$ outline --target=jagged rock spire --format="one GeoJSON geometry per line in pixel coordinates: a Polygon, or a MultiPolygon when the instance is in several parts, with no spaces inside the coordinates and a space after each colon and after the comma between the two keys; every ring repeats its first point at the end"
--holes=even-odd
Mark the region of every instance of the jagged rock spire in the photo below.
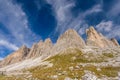
{"type": "Polygon", "coordinates": [[[38,43],[33,45],[28,56],[26,57],[28,58],[30,58],[35,57],[33,58],[37,57],[42,56],[47,56],[50,52],[50,51],[52,48],[52,40],[51,42],[50,38],[46,39],[43,43],[43,41],[41,41],[38,43]]]}
{"type": "Polygon", "coordinates": [[[113,45],[119,46],[119,45],[118,41],[114,38],[111,38],[111,41],[115,44],[113,45]]]}
{"type": "Polygon", "coordinates": [[[85,46],[85,42],[84,41],[77,32],[73,29],[69,29],[59,37],[56,44],[55,45],[52,50],[52,53],[58,53],[66,49],[71,48],[76,48],[81,49],[85,46]]]}
{"type": "MultiPolygon", "coordinates": [[[[73,29],[68,29],[67,31],[58,38],[57,43],[62,42],[64,41],[66,44],[70,44],[67,42],[71,42],[72,44],[72,40],[74,42],[76,42],[77,40],[78,44],[80,43],[82,46],[81,47],[85,46],[85,43],[81,36],[73,29]],[[80,42],[78,42],[78,41],[79,41],[80,42]]],[[[72,46],[72,45],[71,44],[71,46],[72,46]]]]}
{"type": "Polygon", "coordinates": [[[75,49],[80,49],[85,48],[86,45],[89,46],[93,46],[101,48],[110,47],[114,47],[119,46],[119,44],[116,39],[112,38],[111,40],[108,39],[100,33],[97,32],[94,27],[90,27],[90,28],[86,30],[87,38],[86,43],[85,45],[85,43],[81,36],[73,29],[69,29],[59,37],[56,43],[56,44],[53,45],[51,40],[49,39],[51,38],[49,38],[44,41],[41,40],[40,42],[33,44],[32,48],[30,49],[28,48],[24,45],[21,47],[15,52],[7,56],[0,64],[0,66],[3,66],[18,62],[26,59],[40,57],[40,56],[44,59],[48,57],[49,56],[50,56],[60,53],[61,51],[65,51],[65,50],[70,48],[75,49]]]}
{"type": "Polygon", "coordinates": [[[11,64],[16,63],[25,59],[28,54],[30,50],[31,49],[27,48],[24,44],[23,46],[21,46],[18,50],[11,54],[6,57],[0,64],[0,66],[3,66],[11,64]]]}
{"type": "Polygon", "coordinates": [[[94,28],[95,27],[90,27],[90,28],[86,30],[87,37],[86,44],[90,46],[93,46],[102,48],[109,47],[113,47],[117,45],[119,44],[114,40],[112,40],[112,41],[108,39],[104,36],[103,37],[102,33],[98,33],[94,28]],[[114,43],[113,44],[113,42],[114,42],[114,43]]]}

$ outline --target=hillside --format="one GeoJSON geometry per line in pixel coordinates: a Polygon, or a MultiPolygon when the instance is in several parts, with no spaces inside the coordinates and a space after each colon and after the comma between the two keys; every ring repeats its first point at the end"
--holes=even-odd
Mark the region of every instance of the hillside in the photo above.
{"type": "Polygon", "coordinates": [[[90,28],[86,30],[87,38],[87,39],[85,42],[79,35],[75,30],[70,29],[68,30],[58,38],[57,42],[53,45],[50,39],[46,39],[45,41],[41,41],[33,45],[31,49],[26,48],[24,49],[23,48],[12,54],[11,55],[11,56],[20,53],[22,54],[23,57],[15,58],[9,56],[4,59],[0,64],[1,64],[0,73],[1,73],[0,80],[116,80],[120,79],[120,47],[116,39],[112,38],[113,39],[109,39],[104,36],[100,33],[96,31],[93,27],[90,27],[90,28]],[[12,59],[17,62],[12,62],[6,63],[6,61],[10,60],[12,59]],[[26,55],[23,55],[26,52],[27,52],[26,55]],[[27,50],[28,51],[22,51],[25,50],[27,50]]]}

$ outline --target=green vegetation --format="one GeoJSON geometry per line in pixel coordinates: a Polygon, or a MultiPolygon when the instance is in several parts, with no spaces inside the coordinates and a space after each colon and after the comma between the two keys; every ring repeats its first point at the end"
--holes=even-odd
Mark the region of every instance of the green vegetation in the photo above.
{"type": "Polygon", "coordinates": [[[120,67],[115,67],[110,66],[106,67],[102,67],[100,73],[109,77],[114,77],[118,76],[118,72],[120,71],[120,67]]]}
{"type": "Polygon", "coordinates": [[[82,69],[87,70],[93,72],[99,77],[102,77],[104,75],[108,77],[117,77],[118,75],[119,70],[120,72],[120,67],[115,67],[109,66],[103,67],[99,67],[100,70],[97,70],[97,67],[92,65],[87,65],[89,66],[86,66],[82,69]]]}
{"type": "Polygon", "coordinates": [[[23,79],[15,77],[16,76],[10,76],[10,77],[2,75],[0,75],[0,80],[23,80],[23,79]]]}
{"type": "MultiPolygon", "coordinates": [[[[102,77],[103,75],[106,76],[110,77],[114,77],[118,76],[118,71],[120,71],[120,67],[116,67],[108,66],[104,67],[100,66],[99,68],[91,64],[83,66],[82,64],[91,63],[98,63],[105,62],[106,58],[109,59],[107,58],[112,58],[115,56],[112,54],[105,54],[105,53],[101,55],[95,55],[91,53],[87,54],[83,54],[80,50],[76,49],[75,48],[75,53],[73,50],[73,52],[68,49],[67,52],[62,53],[58,55],[52,56],[54,57],[49,58],[46,60],[44,61],[48,61],[54,65],[52,67],[48,67],[44,65],[45,66],[40,66],[29,69],[26,71],[30,71],[32,73],[32,77],[35,79],[36,78],[39,80],[56,80],[56,77],[59,80],[63,80],[66,78],[64,77],[69,77],[73,79],[78,78],[76,79],[81,79],[84,74],[85,74],[85,70],[93,72],[97,77],[102,77]]],[[[0,76],[0,80],[21,80],[23,80],[18,78],[16,79],[16,77],[10,77],[0,76]]]]}
{"type": "MultiPolygon", "coordinates": [[[[85,74],[84,71],[87,70],[95,73],[95,76],[96,74],[99,78],[100,77],[104,75],[110,77],[116,77],[118,73],[117,73],[119,69],[120,71],[120,67],[112,67],[108,66],[106,67],[102,67],[98,68],[101,70],[97,70],[97,67],[92,65],[88,65],[84,66],[78,64],[81,63],[97,63],[104,62],[104,58],[107,58],[105,56],[101,55],[99,57],[95,57],[97,56],[90,54],[86,54],[90,56],[87,58],[85,57],[85,53],[84,55],[79,49],[78,51],[77,48],[75,53],[63,53],[59,55],[54,56],[46,60],[47,61],[51,61],[49,62],[53,63],[53,67],[48,67],[50,68],[39,66],[41,67],[37,67],[29,70],[33,75],[34,78],[36,78],[44,80],[55,80],[52,77],[52,76],[57,75],[57,78],[60,80],[64,80],[65,77],[69,77],[73,79],[75,78],[80,79],[81,79],[81,77],[85,74]]],[[[110,55],[109,57],[111,57],[110,55]]]]}
{"type": "Polygon", "coordinates": [[[78,62],[74,62],[74,59],[71,59],[76,55],[77,56],[81,56],[82,55],[81,51],[76,51],[78,52],[74,54],[72,53],[65,54],[59,55],[57,55],[46,60],[47,61],[51,61],[52,64],[53,62],[53,67],[46,68],[40,67],[38,67],[28,70],[33,73],[33,77],[43,80],[53,80],[51,77],[55,75],[59,75],[59,80],[65,80],[63,79],[67,76],[73,78],[78,77],[76,78],[80,78],[83,74],[84,76],[84,74],[83,70],[77,70],[79,69],[72,71],[74,70],[69,70],[69,67],[75,67],[77,63],[78,62]],[[75,74],[77,73],[80,75],[75,74]]]}
{"type": "Polygon", "coordinates": [[[0,80],[5,80],[5,76],[0,75],[0,80]]]}
{"type": "Polygon", "coordinates": [[[104,56],[111,58],[113,58],[115,56],[111,53],[103,53],[104,56]]]}

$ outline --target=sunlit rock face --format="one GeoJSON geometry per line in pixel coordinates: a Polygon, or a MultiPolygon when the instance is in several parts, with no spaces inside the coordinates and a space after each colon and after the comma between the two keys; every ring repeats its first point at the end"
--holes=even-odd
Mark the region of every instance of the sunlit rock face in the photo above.
{"type": "Polygon", "coordinates": [[[111,39],[111,40],[114,44],[115,46],[119,46],[119,45],[118,41],[114,38],[111,39]]]}
{"type": "Polygon", "coordinates": [[[25,46],[24,44],[22,47],[17,50],[17,51],[9,55],[0,63],[1,67],[4,66],[15,63],[19,62],[25,59],[28,54],[30,50],[30,49],[25,46]]]}
{"type": "Polygon", "coordinates": [[[85,42],[84,41],[76,31],[72,29],[70,29],[68,30],[58,38],[58,39],[51,52],[52,53],[57,53],[69,48],[76,48],[80,49],[84,48],[85,44],[85,42]]]}
{"type": "Polygon", "coordinates": [[[113,47],[118,46],[118,42],[114,39],[110,40],[108,39],[100,33],[97,32],[94,28],[95,27],[90,27],[90,28],[86,30],[87,37],[86,44],[90,46],[94,46],[102,48],[111,47],[113,47]]]}
{"type": "MultiPolygon", "coordinates": [[[[90,28],[86,30],[87,37],[86,44],[85,42],[79,34],[73,29],[69,29],[59,37],[56,43],[54,45],[52,42],[49,38],[44,41],[42,41],[42,40],[37,43],[34,43],[32,47],[30,48],[32,49],[30,49],[25,46],[23,46],[20,48],[15,52],[7,56],[4,60],[0,62],[0,67],[11,64],[16,63],[22,61],[26,59],[32,59],[30,58],[34,59],[40,57],[42,60],[55,55],[57,54],[64,53],[68,53],[66,54],[73,52],[71,53],[76,53],[76,49],[81,51],[84,50],[89,51],[88,48],[94,52],[96,51],[92,50],[93,46],[98,48],[101,52],[102,49],[107,49],[105,48],[110,49],[114,48],[118,49],[115,47],[119,47],[119,44],[116,39],[112,38],[111,40],[108,39],[100,33],[97,32],[94,28],[95,27],[90,27],[90,28]],[[69,51],[67,52],[64,51],[69,51]]],[[[111,50],[107,50],[107,52],[109,51],[111,50]]],[[[100,52],[95,52],[97,53],[98,53],[100,52]]]]}
{"type": "Polygon", "coordinates": [[[44,41],[40,41],[39,43],[33,45],[29,54],[27,57],[28,58],[30,58],[35,57],[33,58],[37,57],[41,57],[39,56],[45,57],[46,55],[46,57],[50,54],[50,50],[51,50],[53,45],[49,37],[48,39],[47,39],[43,42],[44,41]]]}
{"type": "Polygon", "coordinates": [[[68,30],[63,34],[59,37],[55,45],[53,45],[51,40],[49,38],[44,41],[45,42],[41,41],[40,42],[33,45],[30,51],[28,56],[26,57],[29,58],[36,57],[43,56],[41,57],[45,58],[49,56],[54,55],[56,53],[58,53],[66,49],[71,48],[77,48],[81,49],[85,46],[85,42],[84,41],[75,30],[71,29],[68,30]]]}

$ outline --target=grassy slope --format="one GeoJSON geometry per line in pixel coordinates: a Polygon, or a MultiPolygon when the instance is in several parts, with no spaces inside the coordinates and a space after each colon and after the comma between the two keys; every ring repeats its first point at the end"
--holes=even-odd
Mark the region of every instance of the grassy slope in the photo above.
{"type": "Polygon", "coordinates": [[[56,75],[58,75],[58,79],[60,80],[64,80],[65,77],[76,78],[80,79],[84,74],[84,71],[87,70],[94,72],[98,77],[101,77],[103,75],[110,77],[116,77],[118,73],[118,69],[120,72],[120,67],[113,67],[109,66],[105,67],[100,67],[101,70],[100,71],[96,69],[98,68],[92,65],[82,66],[78,64],[81,63],[98,63],[106,61],[103,59],[106,58],[110,58],[114,56],[110,54],[104,55],[106,54],[104,54],[96,58],[93,58],[95,56],[91,54],[90,53],[88,58],[85,58],[84,54],[82,54],[82,52],[76,49],[76,52],[74,53],[70,53],[68,52],[67,54],[63,53],[62,55],[57,55],[46,60],[49,61],[52,63],[53,63],[53,67],[48,68],[38,67],[32,69],[29,71],[33,73],[33,77],[37,77],[38,79],[47,80],[54,80],[51,77],[51,76],[56,75]],[[73,67],[73,70],[68,69],[71,67],[73,67]],[[92,58],[90,58],[91,56],[92,58]],[[76,67],[77,65],[77,69],[76,67]],[[79,65],[79,69],[78,67],[79,65]]]}
{"type": "Polygon", "coordinates": [[[23,79],[15,77],[16,76],[7,77],[9,76],[0,75],[0,80],[23,80],[23,79]]]}
{"type": "MultiPolygon", "coordinates": [[[[84,57],[87,55],[85,54],[83,54],[80,50],[76,49],[74,53],[73,52],[72,54],[70,50],[66,50],[68,51],[66,54],[66,52],[59,55],[54,56],[46,60],[47,61],[49,61],[54,64],[52,65],[54,66],[50,67],[43,66],[35,67],[28,70],[32,73],[33,78],[36,78],[42,80],[55,80],[51,77],[58,75],[57,76],[59,80],[64,80],[65,77],[69,77],[75,79],[73,78],[81,79],[81,77],[85,74],[84,71],[87,70],[94,72],[96,76],[101,77],[103,75],[110,77],[116,77],[118,72],[119,70],[120,72],[120,67],[114,67],[110,66],[104,67],[100,67],[98,68],[102,70],[96,70],[99,69],[95,66],[91,65],[83,66],[78,64],[83,63],[98,63],[106,61],[105,59],[108,58],[112,58],[115,56],[111,54],[105,54],[97,56],[92,54],[87,54],[88,57],[84,57]]],[[[0,80],[15,80],[15,77],[13,77],[10,79],[7,78],[3,76],[0,76],[0,80]]],[[[19,79],[18,79],[16,80],[21,80],[19,79]]]]}

